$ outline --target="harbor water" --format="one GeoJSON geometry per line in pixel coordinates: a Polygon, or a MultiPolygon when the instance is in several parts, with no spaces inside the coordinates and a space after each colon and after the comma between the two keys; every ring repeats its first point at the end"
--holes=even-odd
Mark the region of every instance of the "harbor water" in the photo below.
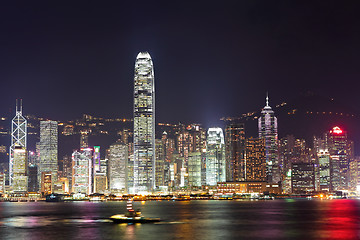
{"type": "Polygon", "coordinates": [[[134,202],[134,209],[140,209],[144,217],[159,217],[163,221],[152,224],[114,224],[108,218],[115,214],[126,212],[126,202],[64,202],[58,203],[36,202],[25,203],[9,202],[0,202],[0,239],[14,240],[23,239],[38,240],[47,239],[126,239],[130,240],[155,239],[251,239],[360,239],[360,200],[339,199],[335,200],[291,200],[247,201],[221,200],[177,201],[156,201],[134,202]]]}

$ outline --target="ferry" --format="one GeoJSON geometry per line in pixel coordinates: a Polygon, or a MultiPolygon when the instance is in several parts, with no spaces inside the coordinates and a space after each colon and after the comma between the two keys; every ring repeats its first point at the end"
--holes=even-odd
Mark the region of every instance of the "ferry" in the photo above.
{"type": "Polygon", "coordinates": [[[160,218],[146,218],[142,215],[140,211],[135,211],[133,208],[133,199],[129,199],[127,202],[127,212],[124,214],[119,214],[111,216],[110,219],[111,220],[115,223],[149,223],[160,222],[160,218]]]}

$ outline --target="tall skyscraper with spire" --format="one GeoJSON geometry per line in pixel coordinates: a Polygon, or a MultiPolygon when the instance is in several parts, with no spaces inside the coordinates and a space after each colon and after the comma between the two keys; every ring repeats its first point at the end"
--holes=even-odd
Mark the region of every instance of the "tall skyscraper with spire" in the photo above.
{"type": "Polygon", "coordinates": [[[152,60],[148,52],[140,52],[137,56],[135,64],[134,79],[134,133],[133,137],[134,143],[134,185],[131,192],[138,193],[152,192],[155,187],[155,102],[154,79],[154,73],[152,60]]]}
{"type": "Polygon", "coordinates": [[[15,146],[18,146],[23,148],[26,149],[27,145],[27,121],[22,115],[22,98],[20,101],[20,107],[18,104],[18,100],[16,100],[16,111],[15,116],[12,120],[11,129],[11,143],[9,153],[9,184],[12,185],[13,175],[13,170],[14,152],[15,146]]]}
{"type": "Polygon", "coordinates": [[[266,101],[266,105],[261,112],[261,115],[258,121],[259,138],[265,138],[265,145],[266,167],[266,178],[269,183],[276,183],[280,181],[280,175],[277,152],[278,146],[277,147],[278,133],[277,118],[276,118],[272,109],[269,105],[269,98],[267,94],[266,101]]]}

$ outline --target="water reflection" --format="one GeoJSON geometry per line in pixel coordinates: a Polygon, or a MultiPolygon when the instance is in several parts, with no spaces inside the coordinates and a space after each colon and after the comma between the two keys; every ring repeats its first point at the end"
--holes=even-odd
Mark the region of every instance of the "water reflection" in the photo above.
{"type": "Polygon", "coordinates": [[[90,203],[30,203],[26,204],[10,203],[0,203],[0,239],[28,239],[33,240],[49,239],[50,235],[54,239],[125,239],[130,240],[157,239],[359,239],[359,200],[344,200],[318,201],[298,200],[292,201],[276,200],[272,201],[205,201],[175,202],[171,201],[136,203],[136,208],[140,208],[145,216],[154,217],[159,217],[164,220],[158,224],[113,224],[108,218],[109,216],[126,211],[126,202],[90,203]]]}
{"type": "Polygon", "coordinates": [[[329,201],[329,203],[324,210],[320,217],[321,223],[318,233],[321,238],[330,239],[359,239],[360,236],[359,231],[359,211],[357,206],[358,201],[354,200],[349,200],[342,199],[336,200],[329,201]]]}

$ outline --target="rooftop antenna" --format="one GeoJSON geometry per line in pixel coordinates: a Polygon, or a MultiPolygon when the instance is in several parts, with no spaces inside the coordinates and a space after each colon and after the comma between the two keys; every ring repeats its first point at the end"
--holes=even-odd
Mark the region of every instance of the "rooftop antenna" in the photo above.
{"type": "Polygon", "coordinates": [[[16,110],[15,108],[16,111],[14,112],[18,112],[18,99],[16,99],[16,110]]]}
{"type": "Polygon", "coordinates": [[[22,114],[22,99],[20,99],[20,111],[22,114]]]}
{"type": "Polygon", "coordinates": [[[268,91],[266,94],[266,107],[269,107],[269,102],[268,91]]]}

